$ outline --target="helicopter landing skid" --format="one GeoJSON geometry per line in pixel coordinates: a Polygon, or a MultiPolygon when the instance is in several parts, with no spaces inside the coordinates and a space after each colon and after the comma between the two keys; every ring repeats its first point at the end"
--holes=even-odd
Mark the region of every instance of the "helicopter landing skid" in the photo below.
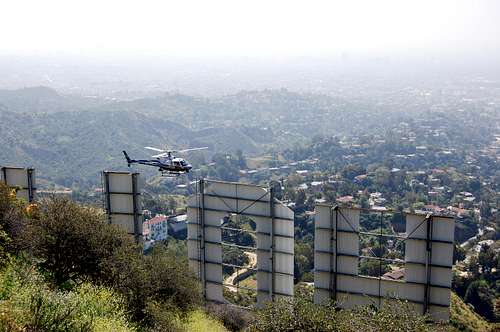
{"type": "Polygon", "coordinates": [[[164,177],[174,178],[178,177],[183,174],[186,174],[184,173],[179,172],[163,171],[159,171],[161,172],[161,176],[164,177]]]}

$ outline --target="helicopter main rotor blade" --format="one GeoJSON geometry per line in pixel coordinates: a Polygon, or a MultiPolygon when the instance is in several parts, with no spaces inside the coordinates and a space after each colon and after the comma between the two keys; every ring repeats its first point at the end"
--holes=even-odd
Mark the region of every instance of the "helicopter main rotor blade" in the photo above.
{"type": "Polygon", "coordinates": [[[168,153],[160,153],[162,154],[153,155],[152,158],[159,158],[168,156],[168,153]]]}
{"type": "Polygon", "coordinates": [[[191,151],[204,150],[209,148],[207,147],[203,147],[199,148],[195,148],[180,150],[176,151],[179,153],[183,153],[191,151]]]}
{"type": "Polygon", "coordinates": [[[145,146],[147,147],[143,147],[146,149],[159,152],[165,152],[168,150],[165,150],[153,147],[145,146]]]}

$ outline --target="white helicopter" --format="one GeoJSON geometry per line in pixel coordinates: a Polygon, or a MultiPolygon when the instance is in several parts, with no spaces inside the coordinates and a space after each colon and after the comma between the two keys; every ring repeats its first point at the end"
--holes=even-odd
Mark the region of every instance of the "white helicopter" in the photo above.
{"type": "Polygon", "coordinates": [[[123,151],[129,167],[134,163],[157,167],[162,174],[168,176],[177,176],[188,173],[192,169],[192,165],[189,164],[185,159],[176,157],[172,154],[177,153],[184,153],[188,152],[208,149],[208,147],[194,148],[179,150],[175,150],[161,149],[154,147],[150,147],[148,146],[144,148],[150,150],[160,153],[152,156],[153,159],[141,159],[137,160],[131,159],[125,151],[123,151]]]}

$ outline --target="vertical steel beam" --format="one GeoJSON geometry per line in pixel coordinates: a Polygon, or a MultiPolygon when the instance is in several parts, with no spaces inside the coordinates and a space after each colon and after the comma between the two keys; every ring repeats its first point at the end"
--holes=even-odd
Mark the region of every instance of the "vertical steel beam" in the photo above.
{"type": "Polygon", "coordinates": [[[104,181],[105,200],[108,223],[110,224],[112,223],[111,214],[112,213],[111,208],[111,199],[109,178],[109,174],[107,171],[103,171],[104,181]]]}
{"type": "Polygon", "coordinates": [[[334,300],[337,301],[338,280],[338,229],[338,222],[339,208],[337,205],[335,208],[335,249],[334,258],[335,262],[334,281],[334,300]]]}
{"type": "Polygon", "coordinates": [[[8,186],[7,177],[7,168],[5,167],[3,167],[1,168],[3,176],[3,180],[6,186],[7,184],[8,186]]]}
{"type": "Polygon", "coordinates": [[[382,267],[382,254],[383,256],[382,249],[382,245],[381,243],[383,235],[382,231],[384,214],[383,211],[380,214],[380,222],[379,229],[380,227],[379,238],[379,266],[378,287],[378,296],[379,308],[381,307],[381,303],[382,296],[381,298],[381,293],[382,267]]]}
{"type": "Polygon", "coordinates": [[[430,297],[430,293],[431,287],[430,288],[431,276],[432,252],[433,219],[431,215],[427,215],[426,218],[426,282],[424,290],[424,307],[423,312],[424,314],[428,313],[430,297]]]}
{"type": "Polygon", "coordinates": [[[270,228],[270,249],[269,253],[270,265],[270,279],[269,292],[271,301],[274,301],[275,276],[274,271],[274,248],[275,244],[274,233],[275,206],[274,205],[274,190],[271,185],[269,189],[270,197],[270,223],[271,221],[270,228]]]}
{"type": "Polygon", "coordinates": [[[132,190],[133,208],[134,230],[134,236],[137,243],[141,242],[140,241],[140,238],[142,234],[140,234],[140,226],[139,222],[140,222],[139,218],[140,214],[138,200],[138,194],[139,196],[138,187],[138,173],[132,173],[131,178],[132,176],[132,190]]]}
{"type": "Polygon", "coordinates": [[[199,193],[198,193],[200,201],[198,213],[199,219],[199,223],[198,227],[199,231],[200,253],[200,278],[202,283],[203,293],[204,298],[206,298],[207,289],[206,288],[207,283],[206,282],[206,275],[205,252],[205,219],[204,221],[205,214],[204,205],[205,201],[204,196],[204,183],[205,185],[204,179],[200,179],[199,182],[199,193]]]}
{"type": "Polygon", "coordinates": [[[330,223],[330,270],[330,297],[335,301],[337,301],[337,275],[338,263],[337,259],[338,241],[338,234],[337,230],[338,222],[338,212],[339,206],[335,206],[330,209],[329,219],[330,223]]]}
{"type": "Polygon", "coordinates": [[[34,169],[32,168],[27,168],[27,172],[28,194],[28,202],[30,203],[34,201],[34,194],[33,177],[33,173],[34,169]]]}
{"type": "Polygon", "coordinates": [[[334,241],[336,241],[335,237],[334,236],[334,222],[333,220],[335,207],[329,209],[329,218],[330,240],[330,246],[329,244],[330,252],[329,254],[330,260],[329,264],[330,268],[330,287],[329,285],[330,293],[330,298],[335,298],[334,283],[334,245],[335,247],[334,241]]]}

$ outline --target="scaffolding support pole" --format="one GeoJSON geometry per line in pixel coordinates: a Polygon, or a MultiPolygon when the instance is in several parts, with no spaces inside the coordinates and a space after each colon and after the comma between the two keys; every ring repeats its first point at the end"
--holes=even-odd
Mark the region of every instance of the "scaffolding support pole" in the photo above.
{"type": "Polygon", "coordinates": [[[427,215],[426,218],[426,281],[424,291],[424,307],[423,312],[424,314],[428,313],[430,298],[431,269],[432,259],[432,246],[433,224],[433,220],[432,215],[427,215]]]}
{"type": "Polygon", "coordinates": [[[204,214],[205,216],[204,209],[204,179],[200,179],[199,182],[199,193],[198,193],[200,201],[198,214],[199,220],[200,257],[200,274],[202,285],[203,291],[203,295],[206,299],[206,274],[205,267],[206,269],[205,258],[205,225],[204,214]]]}
{"type": "Polygon", "coordinates": [[[8,184],[7,179],[7,169],[6,167],[2,167],[3,180],[6,186],[8,184]]]}
{"type": "Polygon", "coordinates": [[[335,301],[337,301],[337,275],[338,263],[337,259],[338,241],[338,234],[337,230],[338,226],[338,206],[334,206],[330,211],[329,220],[330,218],[330,297],[335,301]]]}
{"type": "Polygon", "coordinates": [[[106,209],[108,221],[109,225],[110,224],[112,223],[111,216],[111,205],[110,190],[109,177],[109,173],[106,171],[103,172],[104,179],[105,199],[106,209]]]}
{"type": "Polygon", "coordinates": [[[142,234],[140,234],[140,226],[139,222],[140,222],[139,218],[140,214],[138,200],[137,196],[139,195],[138,190],[138,173],[132,173],[132,189],[133,207],[134,229],[134,234],[135,240],[138,244],[140,242],[140,238],[142,234]]]}
{"type": "Polygon", "coordinates": [[[272,303],[274,301],[275,275],[274,274],[274,245],[275,247],[274,238],[274,221],[275,217],[274,194],[274,189],[272,186],[269,188],[270,200],[270,217],[271,221],[270,228],[270,249],[269,253],[270,257],[270,277],[271,279],[269,287],[269,292],[272,303]]]}

